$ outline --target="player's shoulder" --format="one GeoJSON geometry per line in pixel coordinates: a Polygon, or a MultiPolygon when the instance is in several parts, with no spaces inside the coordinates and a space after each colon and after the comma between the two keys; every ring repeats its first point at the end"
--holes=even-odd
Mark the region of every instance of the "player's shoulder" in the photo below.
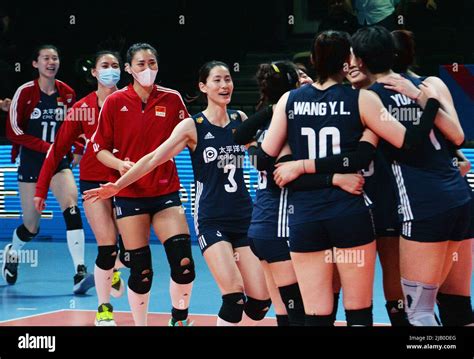
{"type": "Polygon", "coordinates": [[[28,82],[27,82],[18,87],[17,91],[16,92],[17,96],[21,96],[26,95],[30,93],[34,90],[35,86],[35,82],[34,81],[30,81],[28,82]]]}
{"type": "Polygon", "coordinates": [[[73,106],[73,108],[90,108],[95,107],[93,106],[97,104],[97,96],[95,92],[96,91],[94,91],[83,97],[76,102],[73,106]]]}
{"type": "Polygon", "coordinates": [[[156,89],[160,94],[165,96],[169,99],[182,101],[182,97],[179,91],[173,89],[158,85],[156,85],[156,89]]]}

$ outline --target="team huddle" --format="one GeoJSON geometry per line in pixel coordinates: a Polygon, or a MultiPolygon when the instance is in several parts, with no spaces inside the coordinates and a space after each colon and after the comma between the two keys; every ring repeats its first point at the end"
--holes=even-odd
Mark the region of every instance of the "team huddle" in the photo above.
{"type": "Polygon", "coordinates": [[[73,293],[84,293],[95,285],[98,297],[97,326],[115,326],[111,295],[117,297],[125,291],[119,268],[130,268],[127,293],[135,325],[146,326],[153,275],[150,235],[151,226],[163,245],[169,263],[171,308],[169,326],[192,326],[188,313],[194,281],[199,279],[191,249],[191,238],[179,194],[180,182],[173,158],[186,148],[190,151],[196,192],[194,222],[198,245],[223,298],[216,322],[217,326],[258,325],[273,304],[278,326],[334,326],[341,289],[347,326],[373,326],[372,304],[376,256],[380,255],[387,312],[392,326],[461,326],[473,323],[471,300],[471,239],[474,235],[474,223],[471,218],[471,191],[464,177],[471,166],[460,150],[465,137],[447,87],[438,77],[420,77],[409,70],[410,34],[404,31],[390,32],[381,26],[359,29],[352,37],[340,31],[325,31],[316,36],[310,49],[316,77],[314,82],[292,62],[283,61],[261,64],[256,74],[261,97],[256,113],[248,117],[241,111],[228,108],[234,88],[229,67],[221,61],[209,61],[200,68],[198,86],[207,103],[205,110],[191,116],[177,91],[154,84],[158,69],[157,50],[147,43],[137,43],[128,48],[124,70],[131,76],[131,84],[118,91],[122,65],[119,54],[108,50],[97,53],[92,74],[97,80],[97,89],[76,102],[74,90],[55,78],[59,67],[59,51],[52,45],[43,45],[34,53],[33,66],[38,69],[39,78],[20,87],[11,101],[6,134],[13,144],[12,160],[19,156],[18,178],[24,221],[15,231],[7,247],[1,274],[13,286],[19,277],[18,251],[38,234],[40,218],[50,188],[60,204],[67,230],[67,243],[75,268],[73,293]],[[71,165],[80,165],[80,187],[85,213],[99,247],[92,277],[84,263],[84,234],[71,165]],[[258,187],[253,204],[244,179],[245,156],[259,172],[258,187]]]}

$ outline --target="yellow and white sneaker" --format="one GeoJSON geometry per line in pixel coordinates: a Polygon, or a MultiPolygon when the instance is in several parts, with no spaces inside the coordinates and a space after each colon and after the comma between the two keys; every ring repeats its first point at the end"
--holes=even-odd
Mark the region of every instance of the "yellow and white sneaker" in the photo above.
{"type": "Polygon", "coordinates": [[[113,308],[111,304],[109,303],[104,303],[99,306],[95,321],[95,326],[117,326],[113,315],[113,308]]]}

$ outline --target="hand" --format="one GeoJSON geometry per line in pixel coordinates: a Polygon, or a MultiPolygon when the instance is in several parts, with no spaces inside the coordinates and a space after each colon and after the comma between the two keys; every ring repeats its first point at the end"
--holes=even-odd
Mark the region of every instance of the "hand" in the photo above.
{"type": "Polygon", "coordinates": [[[365,180],[363,176],[359,174],[334,174],[333,179],[333,185],[339,187],[345,191],[352,194],[357,195],[361,195],[363,191],[363,187],[365,180]]]}
{"type": "Polygon", "coordinates": [[[73,160],[71,164],[72,164],[72,168],[74,168],[78,166],[83,156],[78,154],[73,154],[73,160]]]}
{"type": "Polygon", "coordinates": [[[11,104],[11,99],[7,98],[2,101],[0,99],[0,107],[2,111],[8,112],[11,104]]]}
{"type": "Polygon", "coordinates": [[[34,197],[34,206],[37,212],[41,214],[43,210],[44,210],[46,206],[45,203],[45,199],[44,199],[40,197],[34,197]]]}
{"type": "Polygon", "coordinates": [[[106,199],[111,197],[118,193],[121,189],[114,183],[109,182],[105,184],[100,184],[100,188],[93,189],[85,191],[83,196],[83,200],[87,201],[88,200],[92,200],[92,204],[93,203],[100,199],[106,199]]]}
{"type": "Polygon", "coordinates": [[[288,162],[278,163],[275,165],[276,169],[273,173],[275,182],[279,187],[283,188],[288,183],[293,181],[299,177],[303,172],[303,165],[301,161],[290,161],[288,162]]]}
{"type": "Polygon", "coordinates": [[[421,86],[420,84],[420,89],[423,91],[424,95],[428,98],[433,98],[438,100],[439,102],[439,94],[437,90],[433,85],[426,82],[422,82],[421,86]]]}
{"type": "Polygon", "coordinates": [[[377,82],[384,84],[386,89],[392,90],[396,92],[400,93],[414,100],[418,98],[421,90],[416,87],[412,82],[398,74],[392,74],[379,79],[378,78],[377,82]]]}
{"type": "Polygon", "coordinates": [[[470,161],[459,161],[458,164],[459,169],[462,176],[462,177],[466,176],[466,174],[470,172],[471,168],[471,164],[470,161]]]}
{"type": "Polygon", "coordinates": [[[120,173],[121,177],[122,176],[126,173],[132,168],[135,163],[130,161],[122,161],[118,168],[117,169],[120,173]]]}

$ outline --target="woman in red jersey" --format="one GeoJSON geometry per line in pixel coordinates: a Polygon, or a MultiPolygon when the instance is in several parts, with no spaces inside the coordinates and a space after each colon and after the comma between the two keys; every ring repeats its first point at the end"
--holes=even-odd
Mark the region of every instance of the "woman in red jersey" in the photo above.
{"type": "MultiPolygon", "coordinates": [[[[38,79],[27,83],[18,88],[12,100],[10,108],[6,131],[7,138],[13,143],[12,152],[12,158],[14,162],[19,154],[20,160],[18,171],[18,183],[21,200],[23,223],[13,232],[12,241],[5,248],[5,258],[2,269],[3,277],[10,286],[16,283],[18,275],[18,251],[38,234],[41,215],[34,208],[33,199],[37,180],[45,157],[62,123],[68,107],[73,105],[75,101],[75,93],[73,89],[63,82],[56,79],[60,64],[58,49],[52,45],[42,45],[34,52],[32,64],[38,71],[39,75],[38,79]]],[[[54,176],[51,184],[51,188],[63,212],[66,228],[67,243],[74,265],[75,273],[73,290],[75,294],[83,294],[94,285],[93,276],[87,273],[84,261],[84,235],[80,211],[77,205],[77,189],[67,158],[62,158],[57,167],[53,171],[54,176]]]]}
{"type": "MultiPolygon", "coordinates": [[[[173,326],[188,325],[188,310],[193,281],[195,276],[189,231],[179,195],[180,184],[174,162],[168,161],[135,183],[123,189],[114,199],[118,228],[123,240],[126,252],[124,259],[132,271],[128,281],[128,298],[136,325],[146,325],[149,297],[153,275],[150,246],[149,248],[150,226],[152,226],[157,236],[164,245],[171,271],[170,291],[172,303],[172,317],[169,324],[173,326]]],[[[133,83],[108,97],[101,111],[98,128],[92,138],[93,146],[99,161],[116,171],[116,178],[129,170],[137,160],[152,151],[167,139],[177,124],[189,115],[179,93],[176,91],[153,84],[158,70],[157,51],[149,44],[139,43],[131,46],[127,52],[127,62],[125,70],[134,77],[133,83]]]]}

